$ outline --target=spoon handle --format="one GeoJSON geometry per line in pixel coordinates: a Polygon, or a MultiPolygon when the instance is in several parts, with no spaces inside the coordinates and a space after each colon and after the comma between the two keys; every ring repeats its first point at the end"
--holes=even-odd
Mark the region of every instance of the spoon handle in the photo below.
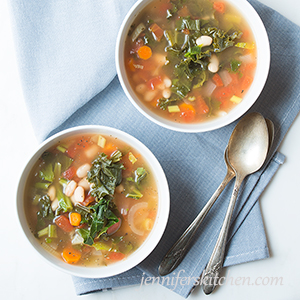
{"type": "Polygon", "coordinates": [[[225,252],[227,238],[229,230],[230,224],[231,219],[235,204],[238,194],[240,186],[244,178],[244,176],[237,175],[236,181],[235,182],[233,191],[227,211],[215,247],[208,263],[205,270],[202,283],[203,287],[203,290],[206,295],[210,294],[215,288],[218,283],[219,275],[221,271],[223,264],[225,252]]]}
{"type": "Polygon", "coordinates": [[[234,172],[228,170],[227,173],[222,182],[209,200],[198,215],[167,253],[163,259],[159,267],[158,271],[161,276],[164,276],[170,273],[180,264],[184,257],[188,246],[193,236],[207,214],[219,196],[226,186],[231,180],[235,176],[234,172]]]}

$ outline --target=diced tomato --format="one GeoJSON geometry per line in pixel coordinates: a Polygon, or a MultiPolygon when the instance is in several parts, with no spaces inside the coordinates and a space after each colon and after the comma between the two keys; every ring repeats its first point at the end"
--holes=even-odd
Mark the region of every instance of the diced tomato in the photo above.
{"type": "Polygon", "coordinates": [[[153,90],[159,85],[162,83],[162,79],[161,76],[156,76],[158,77],[155,77],[151,79],[147,82],[147,85],[149,89],[153,90]]]}
{"type": "Polygon", "coordinates": [[[252,83],[253,82],[253,78],[249,76],[245,76],[242,81],[241,86],[243,90],[248,89],[252,83]]]}
{"type": "Polygon", "coordinates": [[[112,252],[105,258],[108,260],[114,261],[118,261],[123,259],[125,258],[125,254],[124,254],[120,252],[112,252]]]}
{"type": "Polygon", "coordinates": [[[178,12],[178,16],[181,17],[186,17],[191,15],[187,7],[188,6],[183,6],[178,12]]]}
{"type": "Polygon", "coordinates": [[[204,99],[200,96],[198,96],[196,101],[198,102],[198,108],[199,114],[205,114],[209,112],[209,108],[204,99]]]}
{"type": "Polygon", "coordinates": [[[95,201],[95,199],[96,198],[92,197],[89,193],[85,198],[83,202],[81,202],[81,205],[86,206],[87,206],[95,201]]]}
{"type": "Polygon", "coordinates": [[[216,73],[212,78],[213,82],[217,85],[215,86],[223,86],[223,82],[219,74],[216,73]]]}
{"type": "Polygon", "coordinates": [[[162,3],[159,8],[157,12],[157,15],[165,18],[167,15],[167,10],[172,8],[172,3],[171,5],[170,1],[165,1],[167,2],[162,3]]]}
{"type": "Polygon", "coordinates": [[[180,113],[180,117],[186,122],[189,123],[193,121],[195,116],[195,115],[192,111],[188,110],[189,111],[184,111],[180,113]]]}
{"type": "Polygon", "coordinates": [[[229,84],[234,85],[238,84],[240,79],[238,74],[236,73],[230,73],[230,75],[232,79],[231,83],[229,84]]]}
{"type": "Polygon", "coordinates": [[[161,39],[164,35],[164,30],[159,26],[155,23],[154,23],[150,25],[149,30],[153,33],[155,40],[160,41],[161,39]]]}
{"type": "Polygon", "coordinates": [[[69,167],[64,173],[63,171],[62,177],[67,179],[70,180],[75,176],[77,170],[75,170],[77,169],[73,166],[69,167]]]}
{"type": "Polygon", "coordinates": [[[218,12],[220,13],[224,13],[225,11],[225,3],[223,2],[214,2],[213,4],[213,8],[218,12]]]}
{"type": "Polygon", "coordinates": [[[55,224],[64,231],[66,232],[70,232],[72,231],[74,227],[70,224],[69,220],[66,216],[62,215],[61,215],[56,218],[55,219],[55,224]]]}
{"type": "Polygon", "coordinates": [[[83,137],[75,143],[70,146],[69,147],[66,151],[66,153],[69,157],[74,158],[79,150],[83,149],[87,149],[89,146],[89,140],[83,137]]]}
{"type": "Polygon", "coordinates": [[[218,87],[214,90],[213,94],[216,98],[222,102],[227,99],[231,97],[233,94],[232,88],[229,86],[225,86],[227,87],[218,87]]]}

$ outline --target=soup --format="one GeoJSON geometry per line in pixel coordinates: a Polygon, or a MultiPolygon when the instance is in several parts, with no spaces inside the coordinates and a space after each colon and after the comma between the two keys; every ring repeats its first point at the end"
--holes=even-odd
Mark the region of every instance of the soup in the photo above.
{"type": "Polygon", "coordinates": [[[198,0],[154,0],[142,10],[133,23],[128,33],[125,45],[125,64],[127,75],[133,90],[142,103],[150,110],[163,117],[175,122],[190,123],[198,123],[208,121],[225,115],[242,101],[252,83],[257,64],[256,51],[256,45],[251,30],[240,13],[226,1],[198,0]]]}
{"type": "Polygon", "coordinates": [[[125,259],[141,245],[148,235],[154,224],[157,212],[158,196],[154,177],[144,158],[136,150],[129,146],[125,142],[111,136],[88,134],[65,139],[44,152],[30,173],[26,184],[25,197],[25,212],[30,229],[45,249],[67,263],[82,266],[104,266],[125,259]]]}

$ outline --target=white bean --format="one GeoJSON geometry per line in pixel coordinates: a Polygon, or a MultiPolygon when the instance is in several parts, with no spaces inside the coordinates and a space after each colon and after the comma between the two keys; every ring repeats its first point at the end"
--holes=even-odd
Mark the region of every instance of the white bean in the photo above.
{"type": "Polygon", "coordinates": [[[166,57],[165,55],[156,53],[156,54],[153,55],[153,59],[154,59],[157,65],[162,66],[166,64],[166,57]]]}
{"type": "Polygon", "coordinates": [[[86,163],[82,165],[77,169],[76,175],[80,178],[86,177],[89,170],[90,170],[91,166],[89,163],[86,163]]]}
{"type": "Polygon", "coordinates": [[[171,79],[167,77],[166,76],[163,80],[165,87],[167,88],[171,87],[172,83],[171,79]]]}
{"type": "Polygon", "coordinates": [[[147,86],[144,84],[142,83],[137,85],[135,90],[137,91],[135,92],[142,94],[147,90],[147,86]]]}
{"type": "Polygon", "coordinates": [[[122,193],[124,190],[124,186],[121,184],[119,185],[115,188],[116,193],[117,192],[118,193],[122,193]]]}
{"type": "Polygon", "coordinates": [[[47,194],[52,202],[53,200],[54,202],[56,195],[56,189],[54,185],[51,185],[48,190],[47,194]]]}
{"type": "Polygon", "coordinates": [[[151,91],[147,91],[144,95],[144,100],[147,102],[149,102],[153,100],[156,95],[157,91],[155,90],[149,90],[151,91]]]}
{"type": "Polygon", "coordinates": [[[171,90],[169,89],[164,89],[162,93],[162,96],[167,99],[170,98],[171,94],[171,90]]]}
{"type": "Polygon", "coordinates": [[[59,202],[57,198],[56,198],[52,201],[51,205],[51,209],[54,211],[58,208],[59,204],[59,202]]]}
{"type": "Polygon", "coordinates": [[[85,149],[85,154],[87,158],[92,159],[94,159],[98,153],[100,148],[99,147],[98,145],[94,145],[90,146],[86,151],[85,149]]]}
{"type": "Polygon", "coordinates": [[[78,182],[78,186],[82,186],[83,187],[85,191],[89,191],[91,186],[86,177],[85,177],[78,182]]]}
{"type": "Polygon", "coordinates": [[[71,197],[73,194],[77,186],[77,183],[73,180],[71,180],[67,185],[64,192],[66,196],[71,197]]]}
{"type": "Polygon", "coordinates": [[[84,188],[82,186],[78,186],[75,190],[74,193],[74,200],[76,203],[81,202],[83,202],[85,197],[84,188]]]}
{"type": "Polygon", "coordinates": [[[208,70],[213,73],[214,73],[218,72],[219,68],[219,61],[218,57],[214,54],[212,54],[209,61],[210,61],[209,65],[208,66],[208,70]]]}
{"type": "Polygon", "coordinates": [[[212,44],[212,40],[214,40],[209,36],[204,35],[202,36],[197,38],[196,40],[196,44],[199,46],[203,47],[208,46],[212,44]]]}

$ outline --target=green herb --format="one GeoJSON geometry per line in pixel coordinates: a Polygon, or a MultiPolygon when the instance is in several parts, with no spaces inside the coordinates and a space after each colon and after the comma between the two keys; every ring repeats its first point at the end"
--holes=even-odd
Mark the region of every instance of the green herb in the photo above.
{"type": "Polygon", "coordinates": [[[46,226],[46,222],[48,221],[52,221],[54,217],[54,215],[51,206],[51,201],[48,195],[43,195],[45,196],[40,197],[38,201],[38,206],[39,210],[37,213],[37,222],[36,229],[37,233],[39,231],[46,226]]]}
{"type": "Polygon", "coordinates": [[[239,68],[241,65],[241,61],[240,61],[233,59],[230,63],[231,71],[235,73],[239,70],[239,68]]]}
{"type": "Polygon", "coordinates": [[[97,157],[92,163],[92,167],[88,174],[87,179],[89,182],[95,184],[91,192],[91,195],[99,200],[108,194],[113,195],[115,190],[116,186],[120,184],[122,180],[122,171],[125,167],[119,162],[122,156],[121,152],[119,150],[114,153],[110,160],[104,152],[97,157]]]}
{"type": "Polygon", "coordinates": [[[84,239],[84,243],[89,245],[93,245],[95,238],[98,238],[107,231],[108,228],[118,222],[119,220],[112,210],[116,209],[111,197],[107,196],[106,198],[102,198],[98,203],[90,207],[90,211],[89,218],[85,218],[89,226],[90,225],[89,229],[78,229],[78,232],[82,237],[84,239]]]}

